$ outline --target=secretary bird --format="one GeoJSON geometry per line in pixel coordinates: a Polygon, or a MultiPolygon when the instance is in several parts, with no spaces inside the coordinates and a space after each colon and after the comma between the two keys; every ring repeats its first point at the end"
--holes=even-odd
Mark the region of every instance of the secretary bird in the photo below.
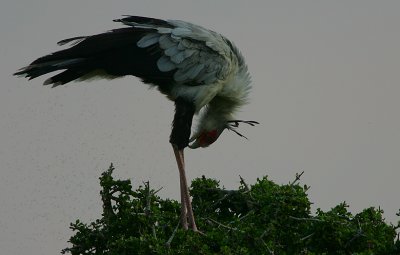
{"type": "Polygon", "coordinates": [[[134,16],[127,16],[113,21],[123,23],[125,27],[90,36],[80,36],[60,41],[58,45],[73,44],[70,48],[64,49],[39,58],[34,61],[14,74],[32,79],[54,71],[64,70],[46,80],[43,85],[51,85],[55,87],[74,81],[80,81],[98,77],[110,79],[127,75],[139,77],[144,83],[155,86],[166,96],[175,103],[175,113],[172,124],[172,130],[169,141],[172,145],[179,170],[181,198],[181,223],[184,230],[189,228],[198,232],[194,217],[185,173],[184,148],[193,148],[206,147],[215,142],[225,129],[230,130],[243,137],[236,129],[241,122],[253,126],[259,122],[238,120],[234,119],[234,113],[247,102],[251,82],[247,66],[242,55],[232,42],[220,34],[188,22],[177,20],[164,20],[146,17],[134,16]],[[193,116],[199,113],[203,107],[196,130],[190,139],[193,116]]]}

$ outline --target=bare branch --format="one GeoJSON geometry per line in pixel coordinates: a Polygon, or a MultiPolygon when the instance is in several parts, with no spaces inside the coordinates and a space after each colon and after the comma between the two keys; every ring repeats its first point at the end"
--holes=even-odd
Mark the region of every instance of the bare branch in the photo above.
{"type": "Polygon", "coordinates": [[[250,191],[249,187],[243,178],[239,175],[240,179],[240,183],[244,185],[246,191],[250,191]]]}
{"type": "Polygon", "coordinates": [[[239,222],[240,221],[246,218],[250,215],[254,213],[254,210],[250,210],[248,213],[243,216],[239,218],[239,222]]]}
{"type": "Polygon", "coordinates": [[[316,232],[312,233],[306,236],[301,238],[300,240],[303,241],[311,237],[315,234],[315,233],[316,232]]]}
{"type": "Polygon", "coordinates": [[[302,221],[313,221],[322,222],[324,221],[316,218],[302,218],[291,216],[288,217],[291,219],[302,221]]]}
{"type": "Polygon", "coordinates": [[[267,249],[269,253],[269,254],[274,255],[275,254],[274,251],[269,248],[269,247],[261,237],[260,240],[267,249]]]}
{"type": "Polygon", "coordinates": [[[178,228],[180,224],[180,220],[179,219],[178,223],[169,239],[168,240],[165,244],[166,247],[169,248],[170,248],[171,243],[173,239],[176,234],[178,228]]]}
{"type": "Polygon", "coordinates": [[[293,186],[296,182],[300,180],[300,178],[304,173],[304,172],[303,170],[300,174],[296,173],[296,177],[294,181],[291,183],[290,182],[290,186],[293,186]]]}
{"type": "Polygon", "coordinates": [[[208,221],[210,221],[216,224],[221,227],[231,230],[235,231],[239,230],[236,228],[232,228],[221,223],[211,218],[204,218],[208,221]]]}

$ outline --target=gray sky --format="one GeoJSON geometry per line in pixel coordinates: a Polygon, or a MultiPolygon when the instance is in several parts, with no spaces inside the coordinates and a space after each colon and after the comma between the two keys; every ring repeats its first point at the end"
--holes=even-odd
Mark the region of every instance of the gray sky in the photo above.
{"type": "Polygon", "coordinates": [[[114,162],[118,178],[131,178],[135,186],[149,179],[154,188],[164,187],[160,196],[178,198],[178,172],[168,140],[174,104],[132,77],[111,81],[96,81],[88,83],[75,83],[53,89],[41,85],[45,78],[39,78],[30,82],[10,76],[14,71],[41,56],[59,49],[55,42],[69,37],[98,33],[119,26],[111,20],[129,14],[191,21],[222,33],[235,42],[246,58],[253,80],[252,102],[239,113],[238,118],[258,121],[262,124],[255,128],[244,127],[240,130],[250,139],[244,140],[230,132],[225,132],[216,144],[207,149],[186,150],[188,179],[203,175],[218,179],[227,188],[237,188],[240,174],[250,183],[265,175],[278,183],[293,181],[296,172],[306,171],[301,182],[311,186],[309,193],[314,206],[326,210],[346,199],[353,213],[370,206],[382,206],[388,220],[393,221],[400,205],[398,197],[400,156],[399,82],[400,64],[399,1],[207,1],[125,1],[87,0],[51,1],[5,0],[0,9],[0,74],[2,78],[0,89],[0,172],[0,245],[2,254],[58,254],[72,234],[68,224],[78,218],[87,221],[101,217],[98,178],[101,172],[114,162]]]}

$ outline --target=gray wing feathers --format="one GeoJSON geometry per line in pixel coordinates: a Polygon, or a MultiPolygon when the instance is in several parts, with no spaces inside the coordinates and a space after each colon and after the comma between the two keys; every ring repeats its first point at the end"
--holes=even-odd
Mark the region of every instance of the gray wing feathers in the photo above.
{"type": "Polygon", "coordinates": [[[164,49],[164,50],[174,46],[177,44],[177,40],[170,37],[170,35],[161,35],[159,38],[159,44],[160,48],[164,49]]]}
{"type": "Polygon", "coordinates": [[[159,39],[159,34],[155,33],[151,33],[146,35],[137,42],[137,46],[141,48],[145,48],[155,44],[158,43],[159,39]]]}
{"type": "Polygon", "coordinates": [[[163,56],[157,61],[157,65],[160,71],[164,72],[168,72],[173,70],[177,68],[176,67],[175,63],[172,62],[169,57],[165,56],[163,56]]]}
{"type": "Polygon", "coordinates": [[[178,49],[177,45],[172,45],[174,46],[165,49],[164,54],[167,56],[172,57],[180,53],[182,51],[178,49]]]}
{"type": "Polygon", "coordinates": [[[233,62],[231,49],[222,36],[214,32],[193,24],[181,21],[168,21],[174,28],[157,26],[153,24],[138,24],[133,26],[139,28],[149,29],[149,33],[144,36],[137,43],[137,47],[146,48],[157,44],[163,51],[164,55],[158,60],[157,65],[160,71],[167,72],[177,69],[174,75],[174,80],[179,83],[184,83],[188,85],[203,84],[210,84],[226,78],[231,71],[233,62]]]}

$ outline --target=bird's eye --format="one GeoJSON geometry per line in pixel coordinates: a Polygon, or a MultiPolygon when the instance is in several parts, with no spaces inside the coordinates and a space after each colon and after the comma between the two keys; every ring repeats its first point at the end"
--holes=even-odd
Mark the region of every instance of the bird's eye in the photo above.
{"type": "Polygon", "coordinates": [[[199,137],[198,138],[199,145],[202,147],[206,147],[213,143],[218,139],[219,135],[217,130],[210,130],[212,131],[208,131],[201,133],[199,137]]]}

